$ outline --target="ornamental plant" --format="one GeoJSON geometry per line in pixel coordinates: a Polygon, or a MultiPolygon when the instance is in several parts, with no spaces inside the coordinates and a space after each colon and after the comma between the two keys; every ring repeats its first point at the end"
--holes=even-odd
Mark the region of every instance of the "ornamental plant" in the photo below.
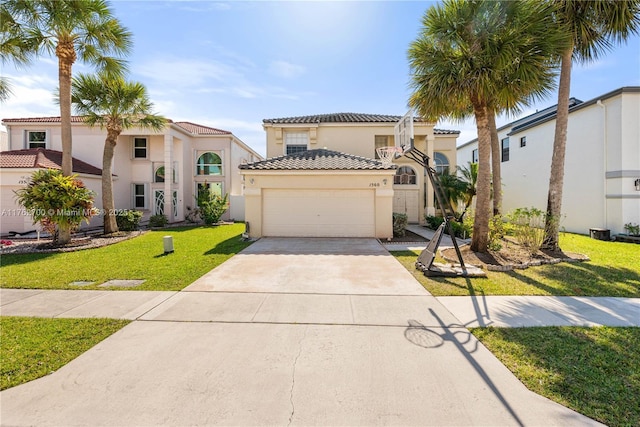
{"type": "Polygon", "coordinates": [[[17,201],[22,206],[31,214],[34,224],[39,223],[43,228],[53,231],[53,244],[63,244],[67,242],[60,242],[58,238],[61,232],[72,232],[84,221],[89,222],[90,218],[99,212],[93,207],[94,193],[85,187],[84,183],[76,175],[66,176],[59,170],[47,169],[34,172],[28,185],[16,191],[17,201]]]}
{"type": "Polygon", "coordinates": [[[219,222],[222,215],[226,212],[229,207],[228,198],[228,194],[226,194],[222,197],[216,194],[210,189],[204,186],[198,191],[197,202],[200,215],[204,222],[208,225],[214,224],[219,222]]]}

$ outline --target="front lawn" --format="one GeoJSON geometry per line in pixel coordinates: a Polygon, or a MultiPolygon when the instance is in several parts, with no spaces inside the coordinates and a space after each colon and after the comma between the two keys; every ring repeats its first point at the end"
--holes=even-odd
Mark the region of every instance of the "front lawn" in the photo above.
{"type": "Polygon", "coordinates": [[[472,329],[472,333],[531,390],[611,427],[640,426],[640,328],[582,327],[546,327],[542,328],[482,328],[472,329]]]}
{"type": "Polygon", "coordinates": [[[87,281],[95,283],[89,286],[83,286],[82,289],[104,289],[96,286],[112,279],[144,279],[146,283],[132,289],[139,290],[178,290],[182,289],[250,244],[243,241],[240,237],[245,228],[244,223],[214,227],[195,227],[173,228],[157,231],[151,231],[132,239],[101,248],[61,253],[19,254],[2,255],[2,262],[0,268],[0,287],[9,288],[66,289],[80,289],[69,284],[76,281],[87,281]],[[167,255],[163,254],[163,236],[173,236],[175,253],[167,255]]]}
{"type": "MultiPolygon", "coordinates": [[[[553,265],[547,265],[509,272],[487,272],[487,278],[450,278],[426,277],[414,267],[419,253],[408,251],[391,252],[424,287],[435,296],[498,295],[535,295],[640,297],[640,245],[634,244],[594,240],[586,236],[563,233],[559,239],[563,251],[586,254],[592,260],[587,262],[569,263],[565,262],[553,265]]],[[[441,258],[436,262],[444,262],[441,258]]]]}
{"type": "Polygon", "coordinates": [[[0,329],[1,333],[0,346],[0,391],[44,376],[58,369],[129,323],[129,320],[105,319],[60,319],[9,317],[0,317],[0,329]]]}

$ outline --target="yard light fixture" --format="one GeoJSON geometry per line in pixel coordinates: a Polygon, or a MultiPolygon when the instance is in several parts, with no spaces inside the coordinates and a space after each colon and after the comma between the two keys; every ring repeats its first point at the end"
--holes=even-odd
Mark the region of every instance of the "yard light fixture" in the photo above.
{"type": "Polygon", "coordinates": [[[640,178],[636,179],[634,183],[635,185],[635,189],[636,191],[640,191],[640,178]]]}

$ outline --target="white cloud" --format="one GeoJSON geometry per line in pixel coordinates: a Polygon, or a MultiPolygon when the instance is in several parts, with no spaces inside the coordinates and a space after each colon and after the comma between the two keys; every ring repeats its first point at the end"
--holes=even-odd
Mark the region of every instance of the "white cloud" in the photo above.
{"type": "Polygon", "coordinates": [[[273,75],[284,78],[295,78],[305,73],[305,67],[287,62],[285,61],[277,60],[270,63],[269,68],[269,72],[273,75]]]}

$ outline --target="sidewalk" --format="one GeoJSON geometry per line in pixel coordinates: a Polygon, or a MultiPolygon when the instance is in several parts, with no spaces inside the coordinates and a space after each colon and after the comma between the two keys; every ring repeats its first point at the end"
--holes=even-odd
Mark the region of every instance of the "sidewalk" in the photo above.
{"type": "MultiPolygon", "coordinates": [[[[458,321],[451,322],[467,328],[491,326],[496,327],[575,326],[631,326],[640,327],[640,298],[524,296],[445,296],[436,298],[458,321]]],[[[149,313],[164,302],[169,303],[164,307],[170,307],[186,297],[184,292],[138,291],[45,290],[0,289],[0,315],[60,318],[85,318],[102,317],[132,320],[150,320],[149,313]]],[[[218,293],[215,301],[210,301],[206,309],[209,314],[214,306],[224,313],[224,306],[231,306],[229,299],[243,299],[243,305],[247,305],[248,294],[218,293]]],[[[265,299],[277,307],[292,297],[276,294],[261,294],[260,309],[264,311],[274,308],[262,304],[265,299]]],[[[326,318],[321,321],[314,321],[313,313],[306,313],[304,323],[339,324],[352,324],[334,311],[335,317],[326,318]]],[[[350,295],[349,304],[356,307],[361,300],[366,300],[367,296],[350,295]]],[[[292,319],[268,317],[268,323],[287,323],[292,319]]],[[[254,323],[261,323],[265,316],[260,312],[250,320],[254,323]]],[[[372,318],[365,323],[371,324],[385,323],[381,314],[378,319],[372,318]]],[[[296,299],[305,299],[302,295],[296,299]]],[[[429,307],[425,303],[424,310],[429,307]]]]}
{"type": "MultiPolygon", "coordinates": [[[[395,243],[381,242],[388,250],[392,251],[415,250],[422,250],[427,246],[428,242],[404,243],[395,243]]],[[[414,224],[409,224],[405,229],[428,240],[431,240],[435,232],[435,231],[420,225],[414,224]]],[[[444,249],[453,247],[453,243],[450,236],[447,234],[443,234],[439,247],[440,249],[444,249]]],[[[457,238],[457,242],[459,246],[462,246],[469,243],[470,239],[463,239],[457,238]]]]}

